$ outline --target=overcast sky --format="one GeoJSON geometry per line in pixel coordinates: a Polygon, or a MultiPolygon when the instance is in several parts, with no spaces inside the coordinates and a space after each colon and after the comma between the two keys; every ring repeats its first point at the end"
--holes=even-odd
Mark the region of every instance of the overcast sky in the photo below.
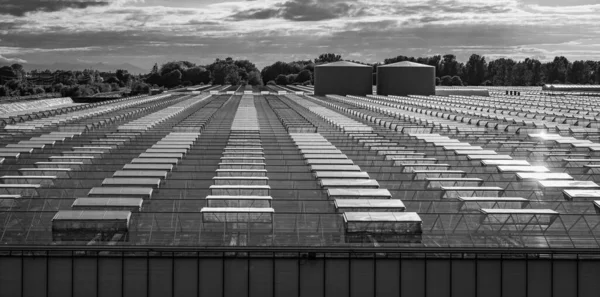
{"type": "Polygon", "coordinates": [[[580,59],[600,60],[600,5],[597,0],[319,0],[256,0],[252,1],[202,0],[0,0],[0,63],[12,62],[44,64],[73,61],[87,62],[130,63],[149,70],[155,62],[162,63],[171,60],[187,60],[202,64],[211,62],[216,58],[232,57],[250,59],[261,68],[278,60],[287,61],[315,58],[319,53],[332,52],[341,54],[344,58],[373,63],[396,55],[421,56],[449,53],[455,54],[464,62],[471,53],[479,53],[489,58],[508,57],[519,59],[530,57],[546,60],[562,54],[571,60],[580,59]]]}

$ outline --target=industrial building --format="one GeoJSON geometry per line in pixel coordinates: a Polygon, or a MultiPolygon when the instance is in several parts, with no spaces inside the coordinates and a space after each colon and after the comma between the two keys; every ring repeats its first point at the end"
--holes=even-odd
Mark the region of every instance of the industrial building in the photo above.
{"type": "Polygon", "coordinates": [[[593,111],[600,98],[591,96],[536,95],[526,100],[497,92],[489,96],[459,96],[313,95],[311,86],[264,87],[206,86],[183,91],[89,103],[75,103],[67,98],[15,105],[4,104],[0,120],[0,296],[433,296],[597,296],[600,289],[600,210],[599,113],[593,111]]]}
{"type": "Polygon", "coordinates": [[[408,61],[389,64],[377,66],[377,94],[382,95],[395,95],[399,96],[414,95],[435,95],[435,67],[418,63],[408,61]]]}
{"type": "Polygon", "coordinates": [[[314,94],[322,96],[328,94],[343,95],[359,95],[364,96],[373,92],[372,87],[372,68],[371,66],[345,61],[339,61],[337,62],[329,63],[315,66],[314,75],[314,94]]]}

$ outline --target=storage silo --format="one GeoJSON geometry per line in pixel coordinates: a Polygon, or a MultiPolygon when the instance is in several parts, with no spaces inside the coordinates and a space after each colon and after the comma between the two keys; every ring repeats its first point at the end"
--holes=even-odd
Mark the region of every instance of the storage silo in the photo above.
{"type": "Polygon", "coordinates": [[[363,96],[368,94],[372,94],[372,67],[370,66],[344,61],[330,63],[316,66],[314,72],[314,95],[323,96],[328,94],[337,95],[354,95],[363,96]]]}
{"type": "Polygon", "coordinates": [[[435,95],[435,67],[427,65],[406,61],[385,65],[377,66],[377,95],[397,95],[401,96],[412,95],[435,95]]]}

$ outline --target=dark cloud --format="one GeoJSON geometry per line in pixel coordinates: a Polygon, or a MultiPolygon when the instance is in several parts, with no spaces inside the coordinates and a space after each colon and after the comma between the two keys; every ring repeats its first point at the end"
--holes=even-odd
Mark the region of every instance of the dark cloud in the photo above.
{"type": "Polygon", "coordinates": [[[105,6],[110,3],[106,1],[78,0],[0,0],[0,14],[6,14],[16,16],[23,16],[29,12],[41,11],[50,12],[59,11],[68,8],[83,9],[92,6],[105,6]]]}
{"type": "Polygon", "coordinates": [[[280,17],[280,10],[276,9],[252,9],[248,10],[239,12],[232,16],[230,17],[236,20],[259,20],[280,17]]]}
{"type": "MultiPolygon", "coordinates": [[[[292,21],[317,21],[333,19],[344,17],[350,17],[363,16],[368,14],[368,7],[364,5],[360,5],[354,1],[324,0],[290,0],[270,8],[251,9],[240,11],[230,16],[231,20],[258,20],[274,18],[281,18],[292,21]]],[[[388,12],[400,16],[412,16],[418,14],[468,13],[476,13],[497,14],[510,12],[511,9],[498,4],[484,4],[472,5],[457,1],[449,1],[439,2],[435,0],[431,0],[416,4],[397,4],[391,5],[387,4],[388,12]]]]}
{"type": "Polygon", "coordinates": [[[27,21],[19,20],[15,20],[13,21],[0,21],[0,30],[14,30],[19,28],[23,25],[27,24],[27,21]]]}
{"type": "Polygon", "coordinates": [[[351,1],[342,2],[338,1],[312,0],[291,0],[282,4],[278,4],[272,8],[260,9],[252,9],[238,12],[230,17],[230,19],[237,20],[257,20],[275,18],[281,18],[292,21],[318,21],[338,18],[348,16],[356,16],[361,14],[361,10],[356,10],[351,1]]]}
{"type": "Polygon", "coordinates": [[[454,0],[450,1],[439,2],[435,0],[431,0],[419,4],[399,5],[389,6],[389,12],[395,15],[406,16],[412,16],[416,14],[427,14],[433,17],[440,18],[447,17],[442,13],[468,14],[498,14],[510,12],[511,9],[499,3],[493,3],[487,4],[479,3],[475,5],[454,0]]]}

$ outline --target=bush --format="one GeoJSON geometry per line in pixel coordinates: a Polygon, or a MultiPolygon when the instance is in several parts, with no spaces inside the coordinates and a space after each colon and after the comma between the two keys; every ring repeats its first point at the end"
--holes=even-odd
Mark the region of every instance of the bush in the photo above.
{"type": "Polygon", "coordinates": [[[182,84],[182,85],[188,87],[186,86],[191,86],[192,84],[192,82],[190,81],[184,81],[182,84]]]}
{"type": "Polygon", "coordinates": [[[113,91],[112,90],[112,88],[110,84],[106,83],[99,83],[91,86],[94,89],[99,93],[104,93],[113,91]]]}
{"type": "Polygon", "coordinates": [[[136,82],[132,84],[130,96],[131,94],[132,96],[142,94],[146,94],[150,93],[150,85],[147,84],[142,82],[136,82]]]}
{"type": "Polygon", "coordinates": [[[52,86],[53,92],[60,92],[64,86],[62,83],[57,83],[59,84],[55,84],[52,86]]]}
{"type": "Polygon", "coordinates": [[[287,85],[288,83],[288,79],[286,75],[280,74],[280,76],[279,74],[275,80],[275,83],[278,85],[287,85]]]}
{"type": "Polygon", "coordinates": [[[286,76],[287,80],[287,84],[292,84],[296,81],[297,75],[295,74],[290,74],[286,76]]]}
{"type": "Polygon", "coordinates": [[[37,94],[41,94],[45,93],[45,90],[41,87],[37,87],[34,89],[34,93],[37,94]]]}
{"type": "Polygon", "coordinates": [[[440,86],[441,84],[441,80],[438,76],[437,78],[436,76],[435,81],[436,86],[440,86]]]}
{"type": "Polygon", "coordinates": [[[8,96],[9,94],[9,93],[8,89],[4,86],[0,86],[0,96],[8,96]]]}
{"type": "Polygon", "coordinates": [[[267,84],[268,85],[276,85],[275,81],[271,80],[272,81],[268,81],[267,84]]]}
{"type": "Polygon", "coordinates": [[[447,75],[448,76],[445,76],[441,77],[441,85],[444,86],[451,86],[452,84],[452,77],[447,75]]]}
{"type": "Polygon", "coordinates": [[[312,75],[310,71],[308,70],[303,70],[296,76],[295,81],[295,82],[302,83],[309,81],[312,79],[312,75]]]}
{"type": "Polygon", "coordinates": [[[75,98],[80,97],[88,97],[93,95],[97,93],[97,91],[93,88],[87,85],[75,85],[77,86],[72,86],[70,87],[66,86],[62,88],[60,92],[62,97],[71,97],[75,98]]]}
{"type": "Polygon", "coordinates": [[[34,95],[35,93],[35,88],[32,86],[23,86],[23,87],[15,91],[21,92],[18,94],[21,96],[25,96],[34,95]]]}
{"type": "Polygon", "coordinates": [[[454,86],[463,86],[463,83],[460,77],[458,76],[453,76],[451,79],[451,85],[454,86]]]}
{"type": "Polygon", "coordinates": [[[112,91],[119,91],[120,89],[119,85],[116,83],[112,83],[110,84],[111,90],[112,91]]]}

